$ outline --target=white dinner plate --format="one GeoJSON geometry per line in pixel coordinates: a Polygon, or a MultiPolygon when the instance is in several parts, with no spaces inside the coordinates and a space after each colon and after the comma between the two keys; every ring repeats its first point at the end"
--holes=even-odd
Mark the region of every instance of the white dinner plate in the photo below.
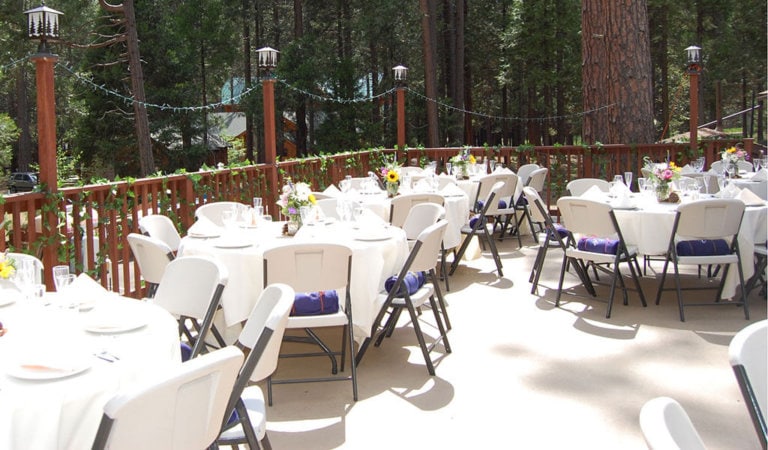
{"type": "Polygon", "coordinates": [[[103,334],[113,334],[131,331],[141,328],[147,324],[147,319],[140,316],[123,316],[111,315],[107,316],[101,315],[97,315],[86,322],[84,326],[85,331],[92,333],[103,334]]]}
{"type": "Polygon", "coordinates": [[[0,292],[0,307],[8,305],[15,303],[18,295],[14,294],[12,294],[13,290],[3,290],[1,291],[0,292]]]}
{"type": "Polygon", "coordinates": [[[357,234],[354,238],[355,240],[364,241],[380,241],[389,239],[392,237],[386,232],[380,232],[376,233],[361,233],[357,234]]]}
{"type": "Polygon", "coordinates": [[[213,246],[219,248],[244,248],[253,245],[249,242],[241,240],[242,241],[226,240],[219,240],[214,243],[213,246]]]}
{"type": "Polygon", "coordinates": [[[8,369],[7,374],[15,378],[30,380],[50,380],[64,378],[79,374],[85,371],[91,367],[91,362],[84,357],[74,361],[48,362],[43,361],[39,362],[31,360],[21,362],[13,365],[8,369]]]}
{"type": "Polygon", "coordinates": [[[202,233],[190,232],[187,234],[189,237],[196,238],[213,238],[218,237],[221,235],[214,233],[202,233]]]}

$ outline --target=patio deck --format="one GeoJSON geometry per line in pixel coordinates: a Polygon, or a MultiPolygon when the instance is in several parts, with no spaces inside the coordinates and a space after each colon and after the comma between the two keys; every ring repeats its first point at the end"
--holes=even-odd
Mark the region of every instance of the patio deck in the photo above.
{"type": "MultiPolygon", "coordinates": [[[[642,283],[650,304],[644,309],[633,292],[628,307],[617,301],[611,319],[605,319],[605,303],[583,296],[565,296],[560,308],[553,307],[561,254],[550,252],[537,296],[530,294],[529,273],[537,249],[528,235],[518,251],[516,239],[506,239],[500,244],[505,276],[497,278],[492,260],[486,256],[463,264],[450,280],[452,290],[447,296],[453,329],[448,335],[454,352],[438,361],[435,378],[428,375],[405,313],[395,333],[378,348],[371,347],[358,369],[360,400],[352,403],[351,386],[346,382],[274,386],[275,404],[267,409],[268,433],[273,449],[496,448],[531,448],[646,449],[637,418],[644,402],[656,396],[670,396],[682,403],[709,449],[759,449],[759,444],[727,357],[728,344],[737,330],[766,317],[766,302],[755,289],[750,296],[751,321],[746,321],[739,307],[703,307],[686,309],[686,323],[680,322],[673,292],[665,294],[659,307],[654,304],[656,282],[650,271],[642,283]]],[[[277,374],[285,375],[300,364],[326,371],[328,359],[281,360],[277,374]]],[[[575,276],[566,276],[566,283],[576,284],[575,276]]],[[[598,287],[598,294],[607,294],[607,287],[598,287]]],[[[654,262],[653,268],[660,271],[662,263],[654,262]]]]}

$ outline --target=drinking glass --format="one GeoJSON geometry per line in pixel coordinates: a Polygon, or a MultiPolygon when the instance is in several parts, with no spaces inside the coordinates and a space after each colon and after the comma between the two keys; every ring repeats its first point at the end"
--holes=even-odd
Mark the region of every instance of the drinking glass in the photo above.
{"type": "Polygon", "coordinates": [[[491,173],[494,173],[496,164],[496,161],[492,159],[490,160],[489,161],[489,169],[491,173]]]}
{"type": "Polygon", "coordinates": [[[631,191],[632,180],[633,178],[633,172],[629,171],[625,172],[624,173],[624,180],[626,185],[629,189],[631,191]]]}
{"type": "Polygon", "coordinates": [[[638,190],[641,194],[644,191],[646,183],[646,179],[643,177],[639,177],[637,180],[638,190]]]}
{"type": "Polygon", "coordinates": [[[753,166],[754,172],[758,172],[760,170],[761,166],[761,162],[760,158],[754,158],[752,162],[753,166]]]}
{"type": "Polygon", "coordinates": [[[314,220],[312,208],[308,206],[301,206],[299,210],[300,210],[300,214],[303,225],[314,225],[314,220]]]}
{"type": "Polygon", "coordinates": [[[231,230],[234,226],[236,218],[234,210],[226,210],[222,212],[221,220],[224,226],[227,230],[231,230]]]}
{"type": "Polygon", "coordinates": [[[624,179],[622,175],[618,174],[614,176],[613,181],[615,183],[624,183],[624,179]]]}
{"type": "Polygon", "coordinates": [[[261,197],[253,197],[252,201],[254,209],[258,210],[258,208],[263,206],[262,199],[261,197]]]}
{"type": "Polygon", "coordinates": [[[53,275],[55,288],[57,292],[60,291],[60,285],[63,281],[62,280],[67,277],[70,273],[69,266],[67,265],[58,265],[53,267],[53,275]]]}
{"type": "Polygon", "coordinates": [[[448,162],[447,164],[446,162],[446,171],[448,175],[452,175],[452,163],[448,162]]]}

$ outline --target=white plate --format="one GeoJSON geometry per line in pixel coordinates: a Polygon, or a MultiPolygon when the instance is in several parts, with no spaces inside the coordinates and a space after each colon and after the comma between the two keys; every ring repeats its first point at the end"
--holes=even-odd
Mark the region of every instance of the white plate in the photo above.
{"type": "Polygon", "coordinates": [[[364,234],[362,233],[355,236],[354,240],[365,241],[380,241],[389,239],[392,237],[388,233],[382,232],[383,233],[369,234],[364,234]]]}
{"type": "Polygon", "coordinates": [[[16,302],[16,295],[8,295],[8,291],[0,291],[0,307],[12,304],[16,302]]]}
{"type": "Polygon", "coordinates": [[[187,234],[189,237],[196,238],[213,238],[218,237],[221,235],[213,233],[210,234],[200,233],[191,232],[187,234]]]}
{"type": "Polygon", "coordinates": [[[91,333],[104,334],[113,334],[126,332],[135,330],[144,326],[147,324],[146,318],[138,316],[133,317],[131,316],[108,316],[110,317],[99,316],[85,323],[84,328],[87,331],[91,333]]]}
{"type": "Polygon", "coordinates": [[[69,377],[83,372],[91,367],[91,362],[84,358],[82,360],[73,362],[48,364],[44,362],[36,363],[32,361],[28,361],[13,365],[7,372],[8,375],[16,378],[28,380],[49,380],[69,377]]]}
{"type": "Polygon", "coordinates": [[[221,240],[223,241],[218,241],[213,244],[214,247],[221,248],[244,248],[253,245],[249,242],[245,241],[233,241],[221,240]]]}

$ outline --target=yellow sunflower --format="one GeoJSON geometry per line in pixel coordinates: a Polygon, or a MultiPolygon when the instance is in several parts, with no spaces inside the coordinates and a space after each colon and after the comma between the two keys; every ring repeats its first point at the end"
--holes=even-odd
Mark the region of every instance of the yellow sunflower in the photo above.
{"type": "Polygon", "coordinates": [[[394,170],[389,170],[387,173],[387,181],[391,183],[397,183],[399,180],[399,174],[394,170]]]}

